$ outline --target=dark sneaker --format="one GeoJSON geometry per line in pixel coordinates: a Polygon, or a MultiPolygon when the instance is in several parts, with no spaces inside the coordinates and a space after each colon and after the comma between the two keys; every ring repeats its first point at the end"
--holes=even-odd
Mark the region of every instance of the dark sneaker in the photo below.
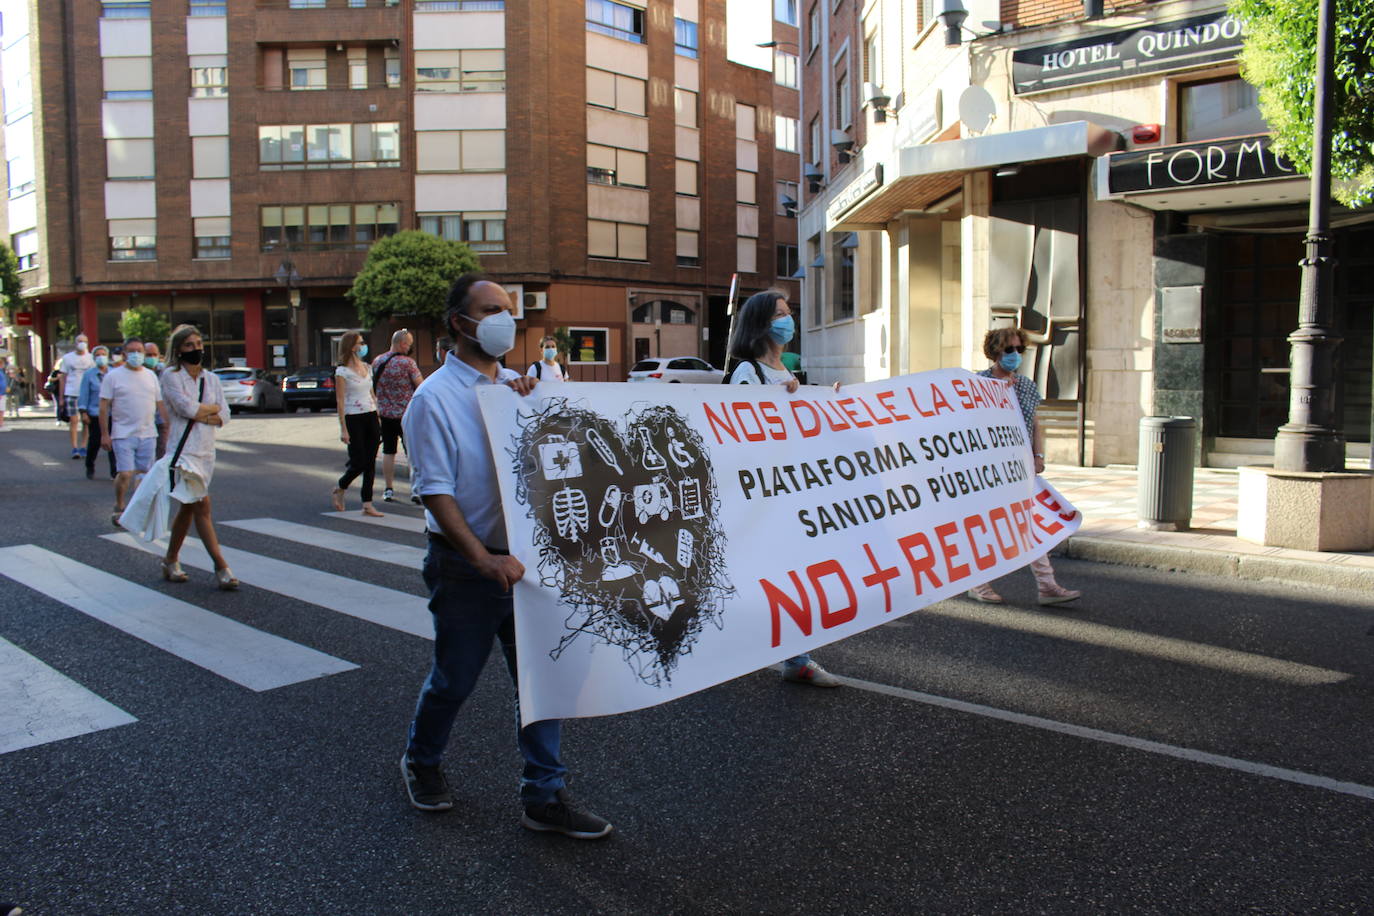
{"type": "Polygon", "coordinates": [[[402,756],[400,764],[410,803],[416,808],[425,811],[447,811],[453,807],[452,795],[441,767],[419,764],[410,760],[407,753],[402,756]]]}
{"type": "Polygon", "coordinates": [[[384,501],[389,502],[394,502],[394,492],[393,488],[384,488],[384,493],[383,497],[384,501]]]}
{"type": "Polygon", "coordinates": [[[421,497],[417,495],[412,494],[410,498],[411,502],[416,505],[423,505],[421,497]]]}
{"type": "Polygon", "coordinates": [[[583,808],[574,801],[566,789],[559,789],[555,801],[543,804],[525,806],[521,822],[525,828],[536,831],[560,833],[575,839],[590,840],[604,838],[614,829],[608,821],[583,808]]]}

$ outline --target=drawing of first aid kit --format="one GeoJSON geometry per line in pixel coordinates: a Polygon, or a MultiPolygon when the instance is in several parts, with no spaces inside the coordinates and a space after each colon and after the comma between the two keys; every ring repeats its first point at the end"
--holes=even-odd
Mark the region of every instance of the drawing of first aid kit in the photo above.
{"type": "Polygon", "coordinates": [[[542,472],[545,480],[563,480],[581,477],[583,472],[579,445],[569,441],[563,435],[550,435],[538,448],[542,472]]]}

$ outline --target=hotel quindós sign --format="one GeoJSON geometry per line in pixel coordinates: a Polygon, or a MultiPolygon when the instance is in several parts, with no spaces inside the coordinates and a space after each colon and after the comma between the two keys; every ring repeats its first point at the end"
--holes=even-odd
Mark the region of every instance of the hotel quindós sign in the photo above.
{"type": "Polygon", "coordinates": [[[1224,11],[1117,31],[1098,33],[1070,41],[1016,49],[1012,56],[1012,75],[1016,95],[1039,92],[1166,71],[1233,59],[1241,49],[1243,38],[1241,22],[1224,11]]]}

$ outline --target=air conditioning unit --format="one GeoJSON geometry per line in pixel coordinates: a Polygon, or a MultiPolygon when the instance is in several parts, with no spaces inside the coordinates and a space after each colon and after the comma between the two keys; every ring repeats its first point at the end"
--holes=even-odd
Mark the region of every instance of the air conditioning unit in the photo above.
{"type": "Polygon", "coordinates": [[[548,304],[548,292],[540,291],[542,292],[535,292],[525,293],[523,299],[523,307],[525,311],[542,310],[546,309],[548,304]]]}

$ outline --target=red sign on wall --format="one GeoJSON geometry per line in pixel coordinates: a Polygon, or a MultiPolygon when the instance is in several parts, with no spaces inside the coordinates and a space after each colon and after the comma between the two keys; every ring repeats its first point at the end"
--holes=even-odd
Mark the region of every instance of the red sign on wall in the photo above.
{"type": "Polygon", "coordinates": [[[33,312],[16,312],[14,316],[16,326],[33,326],[33,312]]]}

